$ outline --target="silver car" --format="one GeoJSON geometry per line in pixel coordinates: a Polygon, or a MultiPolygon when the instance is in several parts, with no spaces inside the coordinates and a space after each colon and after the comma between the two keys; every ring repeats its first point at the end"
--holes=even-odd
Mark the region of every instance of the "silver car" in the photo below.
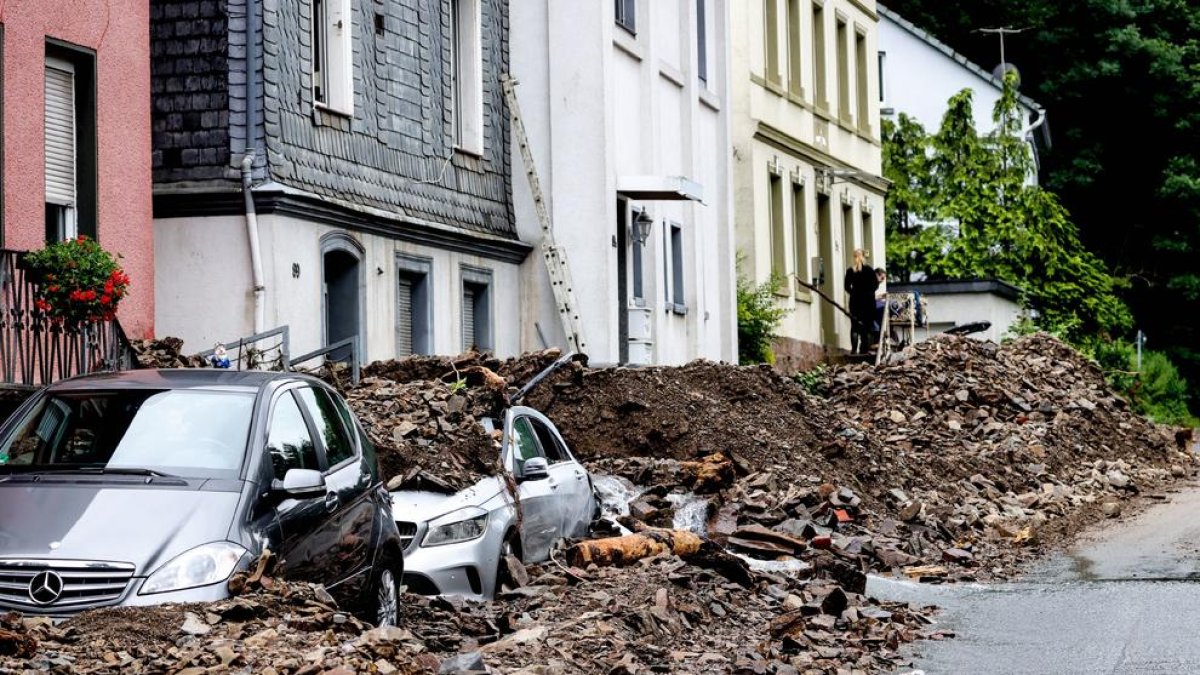
{"type": "MultiPolygon", "coordinates": [[[[393,508],[405,550],[404,582],[409,591],[428,595],[447,594],[479,599],[491,599],[506,581],[507,566],[502,564],[505,555],[512,554],[526,563],[545,562],[558,539],[584,536],[598,509],[590,475],[571,453],[556,428],[545,416],[528,407],[509,408],[503,422],[501,464],[515,479],[516,500],[502,475],[485,478],[470,487],[452,495],[422,491],[393,491],[393,508]]],[[[494,427],[495,422],[486,419],[484,427],[494,427]]]]}

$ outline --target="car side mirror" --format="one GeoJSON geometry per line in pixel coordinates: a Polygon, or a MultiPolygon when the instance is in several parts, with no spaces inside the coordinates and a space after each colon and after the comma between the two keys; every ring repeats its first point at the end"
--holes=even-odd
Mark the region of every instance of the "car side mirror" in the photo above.
{"type": "Polygon", "coordinates": [[[546,459],[542,457],[535,457],[525,461],[522,468],[522,479],[526,481],[541,480],[549,477],[548,467],[548,463],[546,459]]]}
{"type": "Polygon", "coordinates": [[[293,468],[288,470],[282,482],[275,481],[276,491],[287,497],[300,499],[325,495],[326,490],[325,479],[319,470],[293,468]]]}

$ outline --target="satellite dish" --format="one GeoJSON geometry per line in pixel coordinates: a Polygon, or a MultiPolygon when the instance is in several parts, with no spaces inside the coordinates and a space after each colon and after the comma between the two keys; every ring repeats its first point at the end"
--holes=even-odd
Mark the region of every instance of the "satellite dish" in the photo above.
{"type": "Polygon", "coordinates": [[[1003,63],[998,65],[993,69],[992,74],[998,80],[1003,81],[1008,72],[1012,72],[1016,74],[1017,81],[1016,83],[1019,90],[1021,83],[1021,75],[1019,69],[1014,65],[1010,63],[1003,63]]]}

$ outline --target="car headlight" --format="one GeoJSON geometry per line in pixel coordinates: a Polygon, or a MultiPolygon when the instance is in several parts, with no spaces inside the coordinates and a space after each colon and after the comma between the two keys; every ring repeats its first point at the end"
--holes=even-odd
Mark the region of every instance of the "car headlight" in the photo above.
{"type": "Polygon", "coordinates": [[[453,512],[430,522],[428,530],[422,542],[422,546],[435,546],[462,542],[480,538],[485,532],[488,519],[488,513],[481,509],[472,507],[453,512]]]}
{"type": "Polygon", "coordinates": [[[188,550],[160,567],[149,576],[138,593],[143,595],[174,591],[203,586],[219,582],[229,578],[247,551],[242,546],[229,542],[213,542],[188,550]]]}

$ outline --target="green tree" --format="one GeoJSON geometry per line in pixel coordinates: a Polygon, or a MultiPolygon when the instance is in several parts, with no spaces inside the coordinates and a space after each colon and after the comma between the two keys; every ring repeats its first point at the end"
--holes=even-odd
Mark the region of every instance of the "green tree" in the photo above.
{"type": "Polygon", "coordinates": [[[1032,158],[1020,134],[1021,124],[1014,76],[1010,75],[994,112],[995,131],[980,137],[972,115],[972,93],[968,89],[952,97],[938,131],[931,136],[922,133],[919,126],[905,117],[885,128],[885,175],[902,189],[887,202],[890,265],[905,277],[918,270],[935,279],[997,278],[1024,288],[1026,305],[1035,313],[1037,323],[1077,342],[1096,335],[1124,332],[1131,326],[1131,316],[1115,293],[1117,284],[1101,261],[1084,247],[1069,214],[1052,192],[1031,184],[1032,158]]]}
{"type": "Polygon", "coordinates": [[[997,37],[980,33],[978,28],[1008,26],[1027,29],[1006,39],[1007,59],[1021,69],[1024,90],[1048,109],[1054,143],[1041,154],[1042,182],[1059,196],[1079,224],[1081,238],[1111,269],[1138,322],[1194,383],[1200,383],[1200,271],[1195,259],[1200,250],[1200,64],[1200,3],[1190,0],[1024,0],[975,0],[959,3],[936,0],[893,0],[887,6],[942,39],[974,61],[990,69],[999,61],[997,37]]]}

